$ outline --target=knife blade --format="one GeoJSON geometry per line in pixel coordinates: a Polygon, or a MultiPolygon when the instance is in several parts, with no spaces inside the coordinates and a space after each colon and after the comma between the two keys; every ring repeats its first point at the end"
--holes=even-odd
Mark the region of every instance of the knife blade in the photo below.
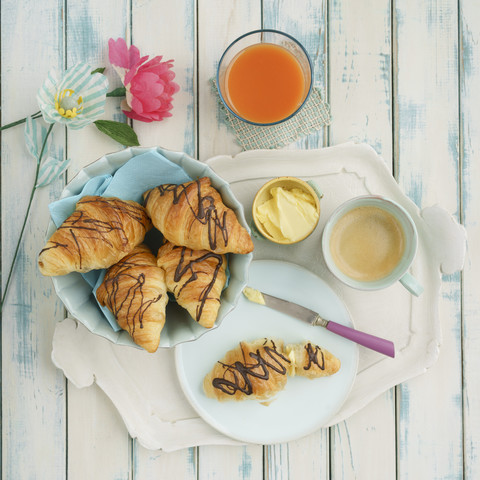
{"type": "Polygon", "coordinates": [[[395,352],[394,343],[390,341],[355,329],[323,318],[316,312],[303,306],[265,293],[250,287],[245,287],[243,291],[246,298],[251,301],[268,307],[304,321],[313,326],[321,326],[332,332],[363,346],[393,358],[395,357],[395,352]]]}

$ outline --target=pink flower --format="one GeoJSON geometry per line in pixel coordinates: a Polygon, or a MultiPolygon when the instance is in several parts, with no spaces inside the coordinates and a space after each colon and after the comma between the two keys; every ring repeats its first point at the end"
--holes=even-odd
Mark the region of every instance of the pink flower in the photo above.
{"type": "Polygon", "coordinates": [[[160,121],[172,115],[169,111],[173,108],[172,97],[180,88],[178,84],[173,81],[175,74],[171,69],[173,65],[173,60],[161,61],[163,57],[157,56],[148,61],[149,56],[140,57],[139,49],[132,45],[129,49],[124,39],[120,38],[115,41],[111,38],[109,42],[109,60],[119,75],[126,90],[126,98],[121,105],[122,111],[127,117],[145,122],[160,121]]]}

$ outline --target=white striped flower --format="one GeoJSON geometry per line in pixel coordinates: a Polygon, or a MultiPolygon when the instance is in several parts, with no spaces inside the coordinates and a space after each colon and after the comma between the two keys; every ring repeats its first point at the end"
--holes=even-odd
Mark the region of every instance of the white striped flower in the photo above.
{"type": "Polygon", "coordinates": [[[55,71],[50,71],[44,83],[37,93],[37,100],[44,119],[48,123],[61,123],[72,129],[79,129],[93,122],[103,115],[108,85],[108,80],[102,73],[92,73],[92,68],[88,64],[78,63],[66,70],[60,82],[57,81],[55,71]]]}

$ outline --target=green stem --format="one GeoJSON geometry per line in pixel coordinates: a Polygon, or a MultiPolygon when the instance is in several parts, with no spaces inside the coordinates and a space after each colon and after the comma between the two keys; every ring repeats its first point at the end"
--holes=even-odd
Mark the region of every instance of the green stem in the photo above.
{"type": "MultiPolygon", "coordinates": [[[[0,127],[0,131],[3,130],[19,125],[26,122],[26,120],[28,117],[22,119],[11,123],[0,127]]],[[[32,115],[32,118],[38,118],[41,116],[41,112],[39,111],[32,115]]]]}
{"type": "Polygon", "coordinates": [[[47,140],[53,128],[54,124],[51,124],[48,130],[44,140],[42,146],[37,164],[34,183],[31,192],[27,209],[24,220],[11,265],[0,304],[0,313],[3,309],[3,306],[8,290],[13,271],[23,235],[26,227],[27,221],[29,215],[33,200],[39,175],[40,168],[41,162],[44,152],[46,146],[47,140]]]}

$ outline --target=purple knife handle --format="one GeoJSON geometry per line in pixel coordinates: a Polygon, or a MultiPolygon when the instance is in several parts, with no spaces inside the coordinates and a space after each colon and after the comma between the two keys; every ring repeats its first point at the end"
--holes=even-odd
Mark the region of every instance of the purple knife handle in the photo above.
{"type": "Polygon", "coordinates": [[[326,327],[328,330],[368,348],[393,358],[395,357],[395,350],[393,342],[377,337],[331,321],[329,321],[326,327]]]}

